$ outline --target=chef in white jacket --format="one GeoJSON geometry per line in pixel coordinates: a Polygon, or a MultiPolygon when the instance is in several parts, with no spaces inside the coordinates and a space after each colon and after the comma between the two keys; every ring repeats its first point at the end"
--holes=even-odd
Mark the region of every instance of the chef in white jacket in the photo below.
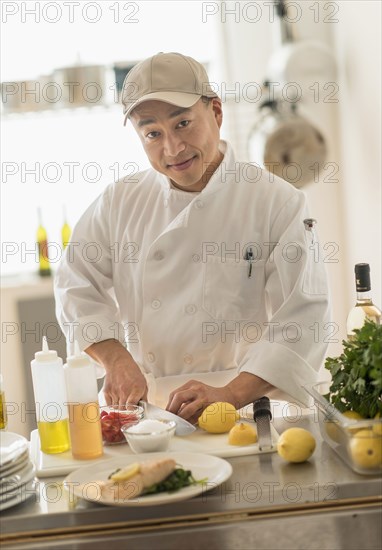
{"type": "Polygon", "coordinates": [[[125,78],[123,98],[125,121],[132,124],[139,136],[152,168],[109,185],[88,209],[77,224],[55,279],[57,316],[71,348],[74,341],[105,369],[104,393],[107,402],[120,405],[147,397],[149,380],[185,376],[186,382],[173,388],[167,398],[167,408],[194,422],[209,402],[229,401],[239,408],[264,395],[280,390],[292,400],[306,404],[306,393],[302,386],[315,382],[326,351],[323,330],[329,314],[327,278],[304,194],[287,183],[254,165],[238,162],[230,145],[220,139],[222,103],[210,85],[204,67],[193,59],[177,53],[160,53],[136,65],[125,78]]]}

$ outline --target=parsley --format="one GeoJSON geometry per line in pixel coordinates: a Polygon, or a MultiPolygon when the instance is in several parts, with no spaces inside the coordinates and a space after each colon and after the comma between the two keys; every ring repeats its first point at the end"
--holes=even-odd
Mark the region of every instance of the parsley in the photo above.
{"type": "Polygon", "coordinates": [[[154,494],[162,492],[173,492],[185,487],[192,485],[205,483],[207,479],[199,480],[195,480],[190,470],[185,470],[180,467],[174,470],[166,479],[144,490],[144,494],[154,494]]]}
{"type": "Polygon", "coordinates": [[[327,358],[324,367],[330,371],[332,380],[329,392],[325,397],[341,412],[348,410],[354,410],[365,418],[373,418],[378,412],[382,417],[382,326],[372,321],[366,320],[362,328],[354,331],[355,335],[351,340],[342,342],[344,350],[340,356],[335,358],[327,358]]]}

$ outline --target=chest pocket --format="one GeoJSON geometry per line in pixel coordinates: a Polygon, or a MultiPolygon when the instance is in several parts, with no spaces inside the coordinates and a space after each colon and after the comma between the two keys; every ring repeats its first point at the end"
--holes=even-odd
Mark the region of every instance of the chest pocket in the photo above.
{"type": "Polygon", "coordinates": [[[302,291],[306,294],[311,295],[328,295],[328,287],[327,276],[324,262],[323,261],[322,251],[317,240],[312,240],[312,235],[308,232],[306,232],[306,243],[308,254],[308,259],[304,274],[302,291]],[[315,257],[317,253],[318,258],[315,257]]]}
{"type": "Polygon", "coordinates": [[[242,260],[227,259],[223,262],[220,258],[213,256],[208,256],[205,265],[203,292],[203,308],[216,320],[251,320],[259,309],[264,300],[265,274],[265,260],[260,260],[252,263],[252,273],[249,279],[248,274],[248,261],[242,260]]]}

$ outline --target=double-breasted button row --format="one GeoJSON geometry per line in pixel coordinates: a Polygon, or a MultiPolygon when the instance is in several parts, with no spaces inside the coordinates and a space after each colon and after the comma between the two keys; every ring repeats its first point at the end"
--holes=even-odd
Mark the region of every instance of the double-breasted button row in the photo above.
{"type": "Polygon", "coordinates": [[[194,304],[188,304],[185,308],[186,313],[190,315],[192,315],[196,313],[197,309],[196,305],[194,304]]]}
{"type": "MultiPolygon", "coordinates": [[[[183,358],[183,362],[188,365],[193,363],[193,356],[190,354],[185,354],[183,358]]],[[[156,361],[156,357],[154,353],[152,352],[148,352],[146,356],[148,361],[148,362],[153,363],[156,361]]]]}
{"type": "Polygon", "coordinates": [[[158,250],[154,252],[153,258],[158,261],[159,261],[164,259],[165,255],[164,251],[162,250],[158,250]]]}

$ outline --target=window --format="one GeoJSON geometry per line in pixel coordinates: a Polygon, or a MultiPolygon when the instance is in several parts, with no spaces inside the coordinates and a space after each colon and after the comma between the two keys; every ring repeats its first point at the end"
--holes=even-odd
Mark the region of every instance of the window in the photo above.
{"type": "MultiPolygon", "coordinates": [[[[11,114],[4,113],[2,128],[2,196],[1,207],[2,275],[10,275],[21,272],[32,272],[38,270],[38,255],[34,252],[38,221],[36,208],[41,207],[43,221],[49,241],[55,244],[50,250],[52,266],[60,259],[59,247],[64,205],[72,229],[81,214],[109,183],[137,169],[142,170],[149,166],[138,138],[130,126],[123,127],[122,107],[110,101],[110,105],[67,109],[55,108],[38,112],[11,114]]],[[[79,62],[84,65],[101,65],[105,67],[109,97],[113,96],[114,76],[112,67],[115,62],[134,62],[161,51],[178,51],[194,57],[211,68],[217,54],[215,19],[209,20],[203,15],[204,3],[199,1],[167,1],[119,2],[99,1],[95,2],[19,2],[15,13],[8,13],[2,34],[2,82],[37,80],[43,75],[50,75],[58,68],[72,66],[79,62]]]]}

